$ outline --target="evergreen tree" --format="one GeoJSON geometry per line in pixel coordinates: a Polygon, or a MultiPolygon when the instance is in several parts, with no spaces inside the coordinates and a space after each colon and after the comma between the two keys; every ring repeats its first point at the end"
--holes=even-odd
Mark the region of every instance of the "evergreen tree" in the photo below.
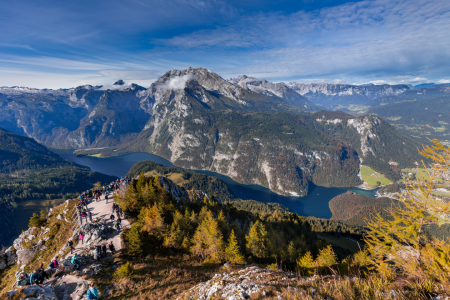
{"type": "Polygon", "coordinates": [[[217,218],[218,223],[221,230],[224,236],[228,236],[228,223],[223,212],[223,210],[220,210],[219,214],[217,218]]]}
{"type": "Polygon", "coordinates": [[[291,261],[295,261],[297,259],[298,255],[298,251],[295,246],[294,241],[291,241],[288,246],[288,248],[287,250],[289,258],[291,261]]]}
{"type": "Polygon", "coordinates": [[[245,264],[245,259],[243,255],[241,254],[238,243],[237,239],[233,230],[232,230],[230,234],[230,235],[227,248],[225,250],[225,255],[226,259],[229,263],[236,264],[245,264]]]}
{"type": "Polygon", "coordinates": [[[137,222],[132,225],[127,235],[128,243],[128,247],[127,249],[129,254],[137,256],[143,253],[144,245],[144,243],[142,239],[141,224],[137,222]]]}
{"type": "Polygon", "coordinates": [[[269,252],[269,240],[267,232],[263,224],[258,220],[250,228],[249,233],[246,237],[248,251],[253,255],[258,258],[263,258],[268,256],[269,252]]]}
{"type": "Polygon", "coordinates": [[[166,247],[173,248],[180,248],[182,247],[183,237],[183,233],[180,228],[179,226],[174,223],[173,223],[170,230],[168,235],[166,236],[165,236],[163,245],[166,247]]]}

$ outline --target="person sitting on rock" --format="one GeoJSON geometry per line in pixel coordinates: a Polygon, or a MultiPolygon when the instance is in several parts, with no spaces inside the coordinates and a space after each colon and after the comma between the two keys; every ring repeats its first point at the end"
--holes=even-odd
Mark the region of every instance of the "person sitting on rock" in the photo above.
{"type": "Polygon", "coordinates": [[[95,300],[99,298],[100,296],[98,291],[96,287],[95,288],[95,283],[91,283],[89,289],[87,291],[87,299],[90,300],[95,300]]]}
{"type": "Polygon", "coordinates": [[[42,262],[41,264],[37,270],[40,275],[42,276],[43,280],[48,279],[49,279],[49,277],[45,271],[43,265],[44,265],[42,262]]]}
{"type": "Polygon", "coordinates": [[[19,287],[28,285],[30,282],[28,274],[27,274],[24,272],[22,272],[19,277],[18,279],[17,286],[19,286],[19,287]]]}
{"type": "Polygon", "coordinates": [[[30,275],[30,285],[37,284],[41,284],[43,283],[43,279],[42,277],[37,270],[34,270],[30,275]]]}
{"type": "Polygon", "coordinates": [[[71,262],[74,267],[75,265],[76,270],[80,270],[80,262],[77,256],[76,257],[76,253],[72,258],[71,262]]]}

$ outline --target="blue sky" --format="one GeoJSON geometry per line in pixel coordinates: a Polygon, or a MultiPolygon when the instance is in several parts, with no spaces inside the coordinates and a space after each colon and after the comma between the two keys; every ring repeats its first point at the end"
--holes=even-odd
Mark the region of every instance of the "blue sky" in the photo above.
{"type": "Polygon", "coordinates": [[[224,78],[246,75],[277,81],[364,83],[397,83],[450,82],[450,0],[381,0],[350,2],[335,0],[224,1],[218,0],[105,0],[51,1],[47,0],[17,1],[2,0],[0,15],[0,86],[27,86],[41,88],[65,88],[85,84],[110,84],[118,79],[147,86],[167,70],[194,67],[204,67],[216,72],[224,78]]]}

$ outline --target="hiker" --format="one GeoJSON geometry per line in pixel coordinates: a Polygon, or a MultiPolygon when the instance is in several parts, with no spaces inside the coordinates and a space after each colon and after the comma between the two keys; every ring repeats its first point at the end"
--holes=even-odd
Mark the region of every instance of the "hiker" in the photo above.
{"type": "Polygon", "coordinates": [[[49,267],[53,268],[51,269],[56,269],[58,272],[59,268],[59,264],[58,260],[59,258],[57,255],[53,261],[52,259],[52,261],[49,265],[49,267]],[[53,262],[53,267],[52,265],[53,262]]]}
{"type": "Polygon", "coordinates": [[[88,213],[87,213],[89,217],[91,224],[92,222],[92,214],[89,210],[88,213]]]}
{"type": "Polygon", "coordinates": [[[84,241],[84,234],[85,233],[81,232],[80,233],[79,239],[81,240],[82,244],[84,244],[83,239],[84,241]]]}
{"type": "Polygon", "coordinates": [[[20,275],[18,280],[16,284],[18,287],[22,287],[28,285],[30,282],[28,274],[27,274],[24,272],[23,271],[20,275]]]}
{"type": "Polygon", "coordinates": [[[114,255],[115,252],[115,248],[112,241],[111,241],[109,245],[109,249],[110,249],[112,255],[114,255]]]}
{"type": "Polygon", "coordinates": [[[121,222],[122,220],[119,214],[117,214],[117,221],[121,226],[121,222]]]}
{"type": "Polygon", "coordinates": [[[37,284],[41,284],[43,283],[43,279],[41,275],[39,274],[37,270],[34,270],[34,271],[30,273],[30,285],[37,284]]]}
{"type": "Polygon", "coordinates": [[[108,203],[108,197],[109,193],[107,190],[105,193],[105,201],[107,205],[108,203]]]}
{"type": "Polygon", "coordinates": [[[68,245],[69,248],[70,246],[70,253],[72,254],[73,249],[74,251],[73,245],[73,241],[71,240],[69,240],[67,245],[68,245]]]}
{"type": "Polygon", "coordinates": [[[39,274],[43,277],[43,281],[45,279],[49,279],[49,277],[45,271],[43,267],[44,264],[42,262],[41,264],[37,270],[39,274]]]}
{"type": "Polygon", "coordinates": [[[112,207],[112,211],[111,214],[113,214],[115,210],[115,205],[117,204],[113,203],[112,207]]]}
{"type": "Polygon", "coordinates": [[[119,232],[120,232],[120,225],[117,220],[115,224],[114,223],[114,228],[116,228],[116,231],[119,232]]]}
{"type": "Polygon", "coordinates": [[[76,253],[72,258],[71,262],[76,268],[78,271],[80,268],[80,262],[77,256],[76,257],[76,253]]]}
{"type": "Polygon", "coordinates": [[[100,259],[102,256],[102,254],[101,245],[97,245],[95,246],[99,257],[100,259]]]}
{"type": "Polygon", "coordinates": [[[107,252],[107,248],[106,244],[103,244],[101,248],[103,257],[106,257],[107,252]]]}
{"type": "Polygon", "coordinates": [[[90,285],[89,290],[88,288],[86,295],[87,293],[87,299],[90,300],[97,300],[100,296],[96,287],[95,288],[95,283],[92,282],[90,285]]]}
{"type": "Polygon", "coordinates": [[[112,214],[110,215],[110,219],[113,223],[115,219],[115,218],[114,214],[112,214]]]}
{"type": "Polygon", "coordinates": [[[97,250],[97,248],[94,248],[93,252],[92,250],[93,258],[97,263],[99,260],[99,254],[97,250]]]}

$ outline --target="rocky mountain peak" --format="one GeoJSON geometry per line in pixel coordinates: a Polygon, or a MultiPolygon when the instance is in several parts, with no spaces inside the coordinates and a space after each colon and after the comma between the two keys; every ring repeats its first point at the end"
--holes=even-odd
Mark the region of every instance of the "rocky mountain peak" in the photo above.
{"type": "Polygon", "coordinates": [[[123,80],[119,80],[117,81],[112,85],[125,85],[125,82],[123,80]]]}

